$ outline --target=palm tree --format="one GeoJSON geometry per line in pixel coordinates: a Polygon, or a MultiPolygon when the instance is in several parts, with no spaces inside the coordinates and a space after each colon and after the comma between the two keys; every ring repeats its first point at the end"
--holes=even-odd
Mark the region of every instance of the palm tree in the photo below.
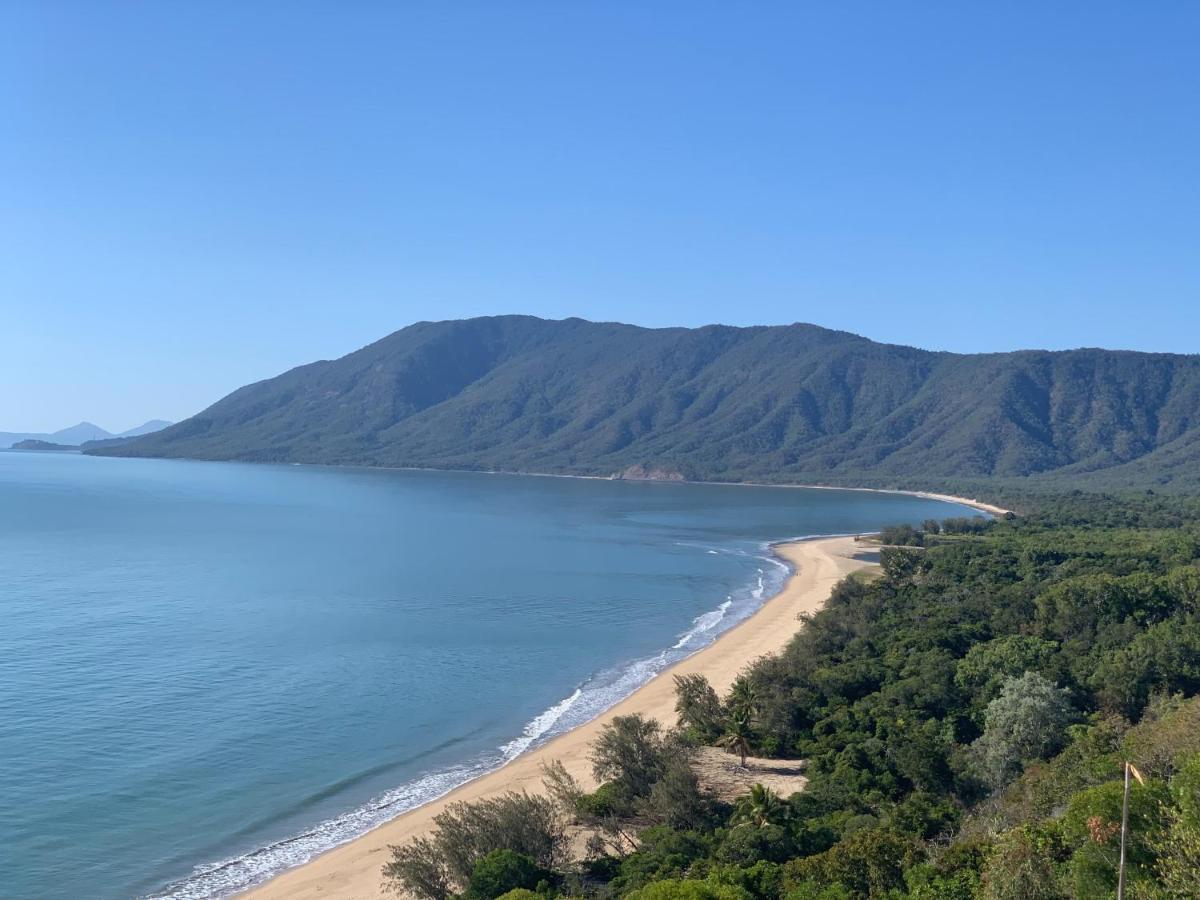
{"type": "Polygon", "coordinates": [[[731,687],[727,702],[728,707],[735,718],[744,718],[748,721],[754,720],[760,713],[760,702],[756,688],[746,676],[742,675],[737,678],[731,687]]]}
{"type": "Polygon", "coordinates": [[[731,753],[736,753],[740,754],[742,768],[746,767],[746,758],[751,748],[750,744],[752,733],[749,720],[744,716],[735,716],[727,726],[726,733],[717,741],[717,745],[725,748],[731,753]]]}
{"type": "Polygon", "coordinates": [[[780,825],[785,823],[789,817],[790,809],[784,800],[777,794],[760,783],[755,783],[747,794],[738,800],[730,822],[736,826],[752,826],[760,829],[768,825],[780,825]]]}

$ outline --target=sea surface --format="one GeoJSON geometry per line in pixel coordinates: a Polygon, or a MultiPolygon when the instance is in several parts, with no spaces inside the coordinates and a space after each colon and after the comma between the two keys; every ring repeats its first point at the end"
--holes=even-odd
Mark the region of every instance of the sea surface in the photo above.
{"type": "Polygon", "coordinates": [[[263,879],[438,795],[597,713],[753,611],[781,586],[788,570],[768,552],[767,542],[799,536],[865,531],[887,524],[970,513],[959,506],[905,496],[840,491],[622,482],[538,477],[94,458],[71,454],[0,452],[0,896],[7,898],[221,897],[263,879]]]}

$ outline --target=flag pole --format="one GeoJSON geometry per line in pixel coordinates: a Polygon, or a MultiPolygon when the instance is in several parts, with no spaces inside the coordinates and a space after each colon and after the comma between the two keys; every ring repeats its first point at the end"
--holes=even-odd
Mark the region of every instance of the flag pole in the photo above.
{"type": "Polygon", "coordinates": [[[1122,814],[1120,844],[1119,870],[1117,892],[1117,900],[1124,900],[1125,883],[1126,852],[1130,790],[1130,764],[1126,761],[1124,765],[1124,784],[1122,814]]]}

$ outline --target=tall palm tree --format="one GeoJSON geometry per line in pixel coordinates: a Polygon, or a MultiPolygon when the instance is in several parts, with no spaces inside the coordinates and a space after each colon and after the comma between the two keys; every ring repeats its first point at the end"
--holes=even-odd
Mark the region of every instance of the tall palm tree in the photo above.
{"type": "Polygon", "coordinates": [[[737,801],[735,811],[730,821],[736,826],[751,826],[757,828],[762,828],[768,825],[783,825],[789,817],[790,809],[785,801],[777,794],[760,783],[755,783],[747,794],[737,801]]]}
{"type": "Polygon", "coordinates": [[[717,745],[725,748],[731,753],[736,753],[740,755],[742,768],[746,767],[746,760],[751,748],[752,731],[749,720],[746,716],[735,716],[728,724],[724,735],[717,741],[717,745]]]}
{"type": "Polygon", "coordinates": [[[728,706],[734,718],[744,718],[749,721],[756,719],[761,711],[760,700],[756,689],[747,677],[742,675],[733,682],[727,701],[728,706]]]}

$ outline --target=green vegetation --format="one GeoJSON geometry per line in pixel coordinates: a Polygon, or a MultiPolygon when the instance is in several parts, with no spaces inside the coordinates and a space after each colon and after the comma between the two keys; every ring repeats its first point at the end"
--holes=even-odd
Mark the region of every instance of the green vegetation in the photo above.
{"type": "Polygon", "coordinates": [[[544,837],[518,839],[507,830],[450,840],[450,818],[432,841],[397,849],[388,873],[402,889],[428,900],[517,889],[538,895],[647,900],[929,900],[1115,897],[1124,761],[1132,761],[1144,778],[1131,786],[1127,897],[1160,900],[1200,897],[1200,516],[1192,500],[1090,498],[1077,494],[1030,501],[1028,518],[926,524],[883,552],[880,577],[845,579],[779,655],[754,662],[723,698],[697,675],[676,679],[678,728],[671,732],[638,717],[617,718],[598,741],[592,756],[600,789],[587,794],[559,767],[546,771],[553,814],[541,806],[544,837]],[[687,761],[701,743],[764,756],[806,760],[807,788],[787,798],[758,785],[730,804],[707,795],[687,761]],[[570,826],[589,836],[587,859],[566,862],[557,836],[570,826]]]}
{"type": "Polygon", "coordinates": [[[700,480],[795,482],[975,491],[986,478],[989,489],[1040,486],[1200,488],[1200,357],[1093,350],[1006,353],[968,356],[887,345],[809,325],[648,329],[618,324],[508,316],[412,325],[341,359],[313,363],[236,391],[192,418],[132,443],[91,449],[99,454],[609,475],[633,467],[700,480]]]}

